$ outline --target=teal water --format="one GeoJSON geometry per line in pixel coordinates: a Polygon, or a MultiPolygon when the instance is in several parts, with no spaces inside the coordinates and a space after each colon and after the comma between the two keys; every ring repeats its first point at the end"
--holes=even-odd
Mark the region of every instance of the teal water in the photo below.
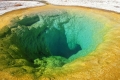
{"type": "Polygon", "coordinates": [[[40,59],[42,60],[47,58],[52,59],[56,56],[60,56],[62,58],[55,58],[59,61],[66,58],[67,60],[71,61],[83,56],[85,56],[91,52],[94,51],[97,46],[103,41],[103,37],[104,33],[99,33],[103,30],[104,26],[105,23],[101,23],[100,21],[93,17],[87,14],[85,14],[82,12],[77,13],[73,12],[72,13],[68,11],[59,10],[57,11],[50,11],[42,12],[37,14],[25,16],[23,17],[25,18],[21,19],[18,17],[12,20],[12,24],[7,26],[9,30],[7,31],[2,30],[0,36],[1,34],[1,38],[7,39],[10,45],[11,44],[8,49],[10,49],[14,52],[11,53],[15,53],[12,55],[17,55],[19,54],[23,56],[19,57],[20,58],[24,58],[32,62],[37,61],[34,59],[40,59]],[[48,58],[52,56],[54,57],[50,58],[48,58]],[[17,48],[18,50],[15,49],[17,48]]]}
{"type": "Polygon", "coordinates": [[[34,74],[34,76],[39,77],[45,75],[49,76],[50,74],[51,76],[51,71],[54,75],[54,71],[56,71],[60,70],[60,74],[63,70],[64,73],[66,71],[63,66],[68,64],[76,59],[83,57],[88,55],[95,50],[98,45],[102,43],[104,37],[103,37],[106,32],[104,31],[106,22],[102,22],[99,20],[99,16],[95,18],[95,14],[88,14],[84,12],[80,11],[74,12],[70,11],[58,10],[49,10],[51,11],[40,12],[40,13],[23,16],[23,18],[17,17],[12,20],[10,25],[5,26],[4,28],[0,30],[0,70],[7,71],[10,67],[10,73],[19,74],[24,73],[34,74]]]}

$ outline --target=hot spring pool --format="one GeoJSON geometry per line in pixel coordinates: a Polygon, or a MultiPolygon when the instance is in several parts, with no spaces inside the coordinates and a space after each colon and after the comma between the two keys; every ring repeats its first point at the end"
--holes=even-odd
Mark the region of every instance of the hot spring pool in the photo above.
{"type": "MultiPolygon", "coordinates": [[[[94,74],[97,71],[103,70],[100,65],[104,63],[105,62],[98,58],[103,58],[105,57],[101,57],[104,55],[108,57],[108,52],[104,52],[106,51],[106,48],[109,52],[110,50],[103,46],[106,45],[111,48],[111,52],[112,51],[111,46],[108,45],[110,41],[108,38],[109,38],[109,34],[112,33],[112,28],[114,27],[115,23],[116,22],[111,22],[107,17],[100,14],[94,13],[89,11],[72,8],[72,10],[64,8],[55,8],[55,9],[47,7],[49,9],[43,11],[31,12],[33,14],[28,14],[20,16],[16,16],[8,22],[12,22],[1,28],[0,33],[0,69],[1,71],[6,72],[16,77],[26,75],[30,75],[35,76],[30,79],[39,80],[37,79],[44,80],[66,80],[64,79],[73,80],[79,80],[88,79],[88,76],[87,72],[92,73],[88,70],[92,70],[94,74]],[[75,77],[70,78],[70,74],[79,76],[79,77],[78,79],[75,77]],[[83,77],[85,73],[87,76],[83,77]],[[95,66],[96,64],[96,67],[92,67],[95,66]]],[[[99,73],[91,76],[101,75],[99,73]]],[[[89,80],[93,79],[89,76],[89,80]]],[[[120,29],[118,26],[117,30],[119,30],[120,29]]],[[[117,55],[116,59],[120,57],[118,56],[117,55]]],[[[95,77],[92,78],[96,79],[95,77]]],[[[114,51],[112,54],[113,55],[114,51]]],[[[105,59],[106,60],[109,58],[105,59]]]]}

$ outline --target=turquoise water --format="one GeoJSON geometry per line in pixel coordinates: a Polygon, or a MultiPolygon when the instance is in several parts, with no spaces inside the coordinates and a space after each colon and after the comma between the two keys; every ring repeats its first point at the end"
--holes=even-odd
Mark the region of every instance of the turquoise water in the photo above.
{"type": "Polygon", "coordinates": [[[67,38],[67,42],[70,49],[74,48],[76,45],[77,44],[81,46],[82,50],[81,50],[76,54],[70,57],[69,59],[72,60],[77,58],[81,56],[85,56],[86,55],[94,50],[95,50],[95,48],[103,41],[103,37],[102,39],[104,33],[99,33],[103,30],[104,24],[105,23],[101,23],[97,20],[96,20],[93,18],[87,15],[81,18],[80,18],[78,14],[77,16],[70,20],[69,23],[68,23],[64,25],[67,38]]]}
{"type": "Polygon", "coordinates": [[[42,12],[25,16],[21,19],[22,18],[17,17],[12,20],[10,25],[8,25],[2,29],[0,31],[0,59],[2,67],[0,67],[1,70],[5,70],[8,68],[14,68],[17,70],[11,70],[10,73],[18,74],[23,73],[31,73],[38,77],[44,75],[50,75],[54,70],[58,70],[65,71],[63,66],[66,64],[71,62],[78,58],[89,55],[92,51],[95,51],[96,47],[100,44],[102,43],[104,34],[106,33],[104,30],[104,26],[106,22],[100,22],[99,17],[95,17],[95,14],[88,14],[84,12],[78,12],[80,11],[74,12],[70,11],[58,10],[53,11],[49,10],[51,11],[42,12]]]}
{"type": "Polygon", "coordinates": [[[2,32],[4,33],[1,33],[2,37],[9,40],[8,42],[12,45],[8,48],[13,50],[14,55],[17,55],[18,53],[23,56],[19,58],[24,58],[28,60],[29,61],[34,62],[35,59],[41,59],[41,61],[44,57],[48,58],[52,56],[58,56],[62,57],[60,59],[56,59],[59,61],[62,59],[66,59],[65,58],[71,61],[76,59],[82,56],[85,56],[91,52],[94,51],[97,46],[103,41],[103,37],[104,33],[100,33],[103,29],[105,23],[100,23],[100,21],[93,17],[87,14],[83,14],[83,12],[79,12],[79,14],[72,12],[72,13],[68,11],[59,10],[55,12],[51,11],[42,12],[37,14],[25,16],[23,17],[25,18],[21,19],[18,17],[12,20],[12,25],[9,25],[9,32],[4,32],[4,29],[2,32]],[[7,37],[5,36],[8,35],[7,37]],[[14,50],[17,49],[19,50],[14,50]]]}
{"type": "Polygon", "coordinates": [[[103,37],[104,33],[101,33],[104,28],[104,24],[106,23],[102,23],[98,20],[92,15],[84,14],[83,12],[79,12],[79,14],[75,13],[67,13],[63,12],[63,13],[59,15],[54,14],[53,13],[51,18],[51,14],[49,14],[43,18],[42,18],[43,20],[42,21],[46,22],[46,24],[48,28],[45,35],[46,36],[45,38],[46,42],[45,43],[49,44],[49,43],[55,47],[49,46],[53,54],[54,54],[54,51],[56,51],[55,53],[56,56],[57,53],[62,56],[63,54],[62,50],[63,52],[64,50],[64,56],[63,56],[64,58],[66,54],[67,58],[69,54],[69,60],[73,60],[80,57],[80,56],[84,56],[88,54],[94,50],[95,50],[96,47],[103,41],[103,37]],[[64,41],[61,43],[59,43],[58,38],[62,39],[64,41]],[[76,50],[71,54],[70,51],[76,50]],[[59,52],[57,52],[57,51],[59,48],[59,52]],[[67,49],[64,48],[68,47],[67,48],[67,49]],[[58,47],[61,46],[60,48],[58,47]],[[65,41],[65,45],[64,43],[65,41]],[[69,52],[68,50],[69,48],[69,52]],[[59,37],[60,36],[62,37],[59,37]]]}

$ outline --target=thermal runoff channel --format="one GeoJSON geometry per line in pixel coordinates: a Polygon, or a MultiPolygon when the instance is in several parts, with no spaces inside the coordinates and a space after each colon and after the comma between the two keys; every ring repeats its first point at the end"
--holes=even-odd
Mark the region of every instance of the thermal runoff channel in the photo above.
{"type": "Polygon", "coordinates": [[[0,59],[2,62],[2,64],[0,64],[1,68],[2,69],[6,71],[9,68],[11,68],[10,73],[15,73],[14,75],[22,73],[35,73],[36,76],[39,76],[51,73],[51,70],[59,68],[62,68],[66,64],[71,62],[78,58],[88,55],[89,53],[94,51],[99,44],[102,43],[104,34],[106,33],[105,31],[106,29],[104,28],[105,22],[101,22],[97,17],[101,18],[101,16],[90,13],[86,13],[82,11],[74,11],[57,9],[55,10],[49,10],[33,14],[25,15],[21,17],[17,17],[11,20],[11,23],[0,30],[0,55],[5,57],[0,57],[0,59]],[[7,57],[6,59],[2,59],[6,57],[7,57]],[[17,71],[14,70],[15,67],[17,71]]]}

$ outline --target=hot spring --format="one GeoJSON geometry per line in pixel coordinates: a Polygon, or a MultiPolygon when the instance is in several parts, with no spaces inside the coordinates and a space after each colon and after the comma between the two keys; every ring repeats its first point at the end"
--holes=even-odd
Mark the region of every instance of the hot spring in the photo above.
{"type": "MultiPolygon", "coordinates": [[[[67,74],[63,72],[68,69],[65,68],[69,66],[74,62],[79,59],[89,55],[94,52],[99,45],[103,42],[104,42],[104,37],[106,33],[107,33],[111,26],[106,27],[104,27],[108,25],[109,21],[104,17],[100,15],[94,14],[90,12],[86,13],[84,11],[80,10],[81,11],[77,10],[70,11],[72,10],[58,9],[51,9],[49,10],[45,10],[41,12],[38,11],[37,13],[20,16],[15,17],[10,21],[11,23],[7,25],[0,30],[0,61],[2,66],[0,66],[0,70],[3,71],[8,72],[14,76],[20,76],[24,74],[34,74],[34,79],[38,79],[38,78],[42,79],[42,77],[46,77],[52,79],[52,80],[57,79],[52,76],[59,73],[64,74],[67,74]]],[[[76,66],[75,69],[77,68],[76,66]]]]}

